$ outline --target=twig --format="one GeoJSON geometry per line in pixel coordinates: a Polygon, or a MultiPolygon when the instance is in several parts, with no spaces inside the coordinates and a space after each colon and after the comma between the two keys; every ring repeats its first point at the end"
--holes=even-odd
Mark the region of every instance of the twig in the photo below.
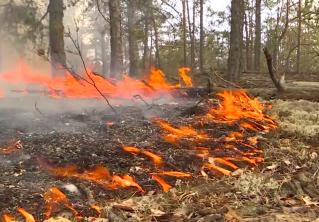
{"type": "Polygon", "coordinates": [[[105,16],[101,10],[99,2],[99,0],[96,0],[97,8],[99,13],[102,17],[107,23],[110,23],[110,20],[107,18],[105,16]]]}
{"type": "MultiPolygon", "coordinates": [[[[106,97],[97,86],[94,80],[90,74],[89,73],[85,62],[79,45],[78,42],[76,42],[70,33],[70,30],[67,34],[67,37],[69,37],[78,53],[78,54],[80,58],[84,69],[87,76],[90,80],[91,81],[86,80],[85,78],[81,77],[81,79],[85,81],[94,87],[100,95],[101,95],[113,112],[117,114],[116,110],[113,107],[110,103],[108,99],[106,97]]],[[[77,34],[78,32],[78,28],[76,28],[77,34]]]]}
{"type": "Polygon", "coordinates": [[[149,106],[150,107],[151,107],[149,103],[147,103],[147,101],[143,99],[144,98],[140,95],[134,95],[133,98],[138,99],[145,103],[145,105],[149,106]]]}
{"type": "Polygon", "coordinates": [[[37,104],[37,100],[34,105],[36,111],[42,115],[44,115],[38,107],[37,104]]]}
{"type": "Polygon", "coordinates": [[[236,84],[225,79],[221,76],[215,72],[212,73],[215,75],[220,79],[228,84],[229,84],[234,87],[237,88],[242,89],[242,87],[236,84]]]}

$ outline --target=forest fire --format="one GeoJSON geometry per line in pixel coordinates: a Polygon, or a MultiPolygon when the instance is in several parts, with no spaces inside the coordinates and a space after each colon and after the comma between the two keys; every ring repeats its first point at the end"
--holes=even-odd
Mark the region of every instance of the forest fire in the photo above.
{"type": "MultiPolygon", "coordinates": [[[[117,152],[127,153],[125,157],[131,160],[138,158],[145,164],[141,166],[134,166],[146,177],[145,181],[152,181],[165,192],[169,192],[174,185],[172,181],[179,179],[189,179],[199,176],[232,176],[234,171],[246,166],[255,167],[259,163],[263,162],[263,152],[259,145],[257,134],[262,132],[264,133],[276,128],[277,124],[272,118],[265,114],[266,106],[257,99],[249,96],[242,90],[218,92],[219,105],[213,105],[209,104],[207,113],[188,118],[185,122],[179,123],[163,118],[156,117],[149,121],[150,125],[159,131],[159,141],[165,149],[183,150],[184,155],[194,159],[198,167],[197,171],[191,171],[186,161],[179,162],[180,168],[170,167],[176,163],[171,162],[163,150],[159,151],[159,145],[146,147],[131,145],[117,145],[117,152]]],[[[169,84],[165,79],[163,72],[153,68],[147,80],[143,81],[126,76],[121,80],[114,83],[97,75],[91,74],[90,78],[78,80],[69,74],[65,78],[59,77],[52,78],[36,73],[21,63],[25,72],[21,76],[17,71],[5,74],[2,78],[11,83],[19,83],[40,85],[54,98],[66,97],[71,98],[96,98],[100,96],[89,81],[93,81],[96,86],[107,96],[111,98],[121,98],[128,99],[137,94],[150,97],[168,93],[172,90],[182,86],[169,84]]],[[[83,168],[75,164],[67,164],[62,166],[54,165],[38,157],[38,165],[42,171],[48,173],[58,179],[84,181],[94,184],[105,190],[132,189],[143,195],[147,190],[139,181],[133,171],[128,174],[119,174],[109,170],[105,165],[101,163],[89,168],[83,168]]],[[[86,215],[81,215],[76,207],[72,205],[72,201],[57,187],[52,187],[43,195],[44,207],[43,217],[47,219],[56,214],[63,208],[71,212],[76,218],[80,219],[86,215]]],[[[0,150],[1,155],[11,155],[22,148],[20,141],[0,150]]],[[[190,69],[180,68],[179,72],[185,86],[192,87],[192,79],[188,76],[190,69]]],[[[37,221],[32,215],[22,208],[16,210],[29,222],[37,221]]],[[[105,127],[116,128],[118,123],[112,119],[104,122],[105,127]]],[[[5,222],[14,221],[14,217],[4,213],[2,217],[5,222]]],[[[95,205],[89,205],[94,210],[100,214],[103,209],[95,205]]]]}

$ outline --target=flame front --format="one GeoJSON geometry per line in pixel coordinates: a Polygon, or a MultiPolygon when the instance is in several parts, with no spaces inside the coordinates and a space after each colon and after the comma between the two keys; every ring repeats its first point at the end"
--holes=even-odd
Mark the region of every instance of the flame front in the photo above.
{"type": "MultiPolygon", "coordinates": [[[[99,98],[101,97],[94,85],[106,96],[113,98],[131,99],[133,96],[138,94],[147,97],[153,97],[159,95],[168,94],[173,90],[179,87],[178,85],[174,85],[167,82],[165,75],[161,70],[155,68],[151,68],[148,76],[146,76],[144,80],[140,80],[134,79],[126,75],[124,75],[121,81],[114,82],[99,75],[97,75],[91,70],[87,70],[88,73],[81,76],[75,76],[70,73],[66,72],[64,76],[57,76],[53,77],[45,73],[42,73],[34,70],[24,62],[20,60],[15,69],[1,74],[0,77],[0,81],[4,82],[12,87],[23,84],[26,85],[24,89],[18,91],[23,95],[28,94],[29,90],[27,88],[30,86],[38,86],[42,88],[42,93],[49,95],[54,98],[66,97],[67,98],[99,98]]],[[[191,81],[190,77],[187,75],[189,68],[183,68],[181,72],[185,80],[185,84],[189,86],[191,81]]],[[[5,97],[5,92],[0,89],[0,97],[5,97]]],[[[36,91],[41,93],[41,90],[36,91]]]]}
{"type": "Polygon", "coordinates": [[[102,186],[103,187],[107,189],[113,189],[130,187],[134,187],[138,189],[139,191],[144,192],[144,191],[132,177],[128,175],[121,176],[115,175],[111,175],[109,171],[106,167],[102,166],[97,166],[93,169],[82,172],[79,171],[76,166],[73,165],[65,167],[54,167],[46,165],[45,164],[44,168],[51,173],[57,176],[64,177],[71,177],[92,182],[102,186]]]}

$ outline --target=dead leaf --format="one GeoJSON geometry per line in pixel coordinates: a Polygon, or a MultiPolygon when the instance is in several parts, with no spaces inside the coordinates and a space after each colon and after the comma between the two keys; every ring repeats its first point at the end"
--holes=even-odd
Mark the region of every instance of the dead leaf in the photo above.
{"type": "Polygon", "coordinates": [[[235,211],[230,208],[228,208],[228,212],[224,215],[225,219],[226,222],[240,222],[244,220],[235,212],[235,211]]]}
{"type": "Polygon", "coordinates": [[[156,209],[150,209],[150,210],[152,214],[152,216],[156,217],[160,217],[166,214],[166,213],[160,210],[156,209]]]}
{"type": "Polygon", "coordinates": [[[310,197],[308,196],[303,197],[301,198],[307,206],[318,206],[319,204],[319,202],[316,202],[312,201],[310,197]]]}
{"type": "Polygon", "coordinates": [[[267,166],[266,169],[271,170],[273,170],[279,167],[278,166],[277,164],[272,164],[271,166],[267,166]]]}

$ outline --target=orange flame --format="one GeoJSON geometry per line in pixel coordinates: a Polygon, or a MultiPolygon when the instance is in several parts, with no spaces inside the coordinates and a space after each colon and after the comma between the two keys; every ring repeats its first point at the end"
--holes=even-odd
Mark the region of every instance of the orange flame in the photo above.
{"type": "Polygon", "coordinates": [[[184,138],[192,138],[198,140],[204,140],[208,138],[208,137],[206,134],[198,132],[193,128],[189,126],[174,127],[169,123],[163,120],[159,119],[155,119],[155,121],[154,122],[160,126],[163,129],[168,132],[170,133],[168,134],[163,136],[163,139],[168,142],[173,143],[175,143],[184,138]]]}
{"type": "Polygon", "coordinates": [[[20,140],[15,142],[14,142],[5,148],[4,148],[0,150],[0,154],[5,155],[9,155],[17,151],[23,147],[20,140]]]}
{"type": "MultiPolygon", "coordinates": [[[[25,62],[21,61],[17,65],[14,70],[9,71],[0,75],[1,80],[11,84],[25,84],[26,87],[31,86],[39,86],[44,89],[43,94],[45,92],[55,98],[65,97],[72,98],[100,98],[100,95],[93,85],[93,81],[97,88],[105,95],[114,98],[119,98],[130,99],[137,94],[149,97],[164,93],[169,93],[178,86],[169,84],[166,80],[164,73],[160,70],[152,67],[146,81],[137,80],[125,75],[124,75],[122,80],[114,83],[107,79],[95,74],[92,70],[88,70],[88,75],[81,75],[85,77],[78,78],[80,77],[75,78],[72,74],[66,72],[65,76],[61,76],[53,77],[47,74],[36,71],[29,67],[25,62]]],[[[26,89],[23,93],[28,93],[26,89]]]]}
{"type": "Polygon", "coordinates": [[[95,210],[98,214],[101,214],[103,209],[102,207],[95,205],[91,205],[90,207],[95,210]]]}
{"type": "Polygon", "coordinates": [[[187,87],[192,87],[193,85],[192,79],[189,75],[189,73],[191,70],[191,69],[187,67],[183,67],[178,70],[179,72],[179,74],[181,78],[187,87]]]}
{"type": "Polygon", "coordinates": [[[24,209],[22,208],[18,208],[17,211],[24,216],[26,222],[35,222],[35,220],[33,216],[24,209]]]}
{"type": "Polygon", "coordinates": [[[72,177],[93,182],[102,186],[107,189],[116,189],[120,187],[124,188],[129,187],[134,187],[141,191],[141,193],[145,191],[135,182],[133,178],[127,175],[121,176],[114,175],[112,176],[107,168],[102,166],[98,166],[96,167],[92,170],[87,170],[83,172],[79,172],[76,166],[58,167],[45,166],[46,170],[47,170],[53,174],[58,176],[65,177],[72,177]]]}
{"type": "Polygon", "coordinates": [[[229,176],[231,175],[231,171],[225,169],[221,167],[214,165],[216,164],[209,163],[205,163],[202,168],[202,172],[204,175],[203,171],[206,169],[216,171],[224,175],[229,176]]]}
{"type": "Polygon", "coordinates": [[[159,156],[151,152],[146,150],[142,150],[136,147],[128,146],[124,146],[123,149],[125,151],[134,154],[142,154],[149,158],[156,166],[159,166],[163,164],[162,157],[159,156]]]}
{"type": "MultiPolygon", "coordinates": [[[[247,95],[245,91],[241,90],[234,91],[226,91],[216,94],[223,99],[221,103],[217,109],[213,108],[209,112],[204,119],[210,120],[214,120],[213,121],[222,123],[231,124],[242,119],[253,119],[257,121],[265,121],[267,126],[270,128],[276,128],[276,123],[270,118],[263,113],[265,106],[256,98],[252,99],[247,95]]],[[[245,128],[248,125],[246,124],[241,126],[245,128]]]]}
{"type": "Polygon", "coordinates": [[[75,215],[78,215],[78,213],[72,206],[68,199],[63,192],[61,192],[58,188],[54,187],[52,187],[44,194],[45,206],[45,211],[44,216],[45,214],[46,219],[50,218],[50,217],[57,206],[57,205],[61,205],[60,204],[71,210],[75,215]]]}
{"type": "Polygon", "coordinates": [[[165,180],[160,177],[156,175],[152,175],[152,179],[156,181],[162,188],[164,192],[167,192],[173,187],[165,181],[165,180]]]}
{"type": "Polygon", "coordinates": [[[14,217],[12,215],[8,214],[4,214],[3,216],[2,214],[2,218],[4,222],[15,222],[16,221],[14,217]]]}
{"type": "Polygon", "coordinates": [[[155,173],[153,174],[160,175],[169,176],[173,177],[182,178],[188,178],[192,176],[191,174],[187,173],[180,172],[176,171],[164,171],[159,173],[155,173]]]}

